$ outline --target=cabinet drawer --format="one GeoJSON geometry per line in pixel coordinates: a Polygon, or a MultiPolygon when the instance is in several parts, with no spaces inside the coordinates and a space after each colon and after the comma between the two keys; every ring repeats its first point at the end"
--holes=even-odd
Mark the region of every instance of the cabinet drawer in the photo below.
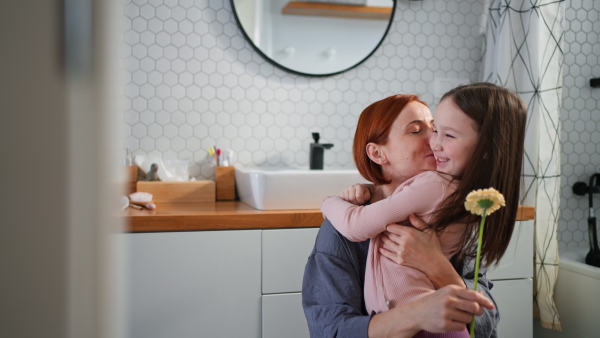
{"type": "Polygon", "coordinates": [[[533,219],[526,221],[517,221],[515,227],[511,240],[505,254],[497,266],[492,267],[488,270],[487,277],[493,280],[525,278],[533,278],[533,219]]]}
{"type": "Polygon", "coordinates": [[[313,248],[319,228],[309,228],[307,229],[291,229],[263,230],[262,235],[262,294],[293,292],[301,292],[302,280],[307,259],[313,248]]]}
{"type": "Polygon", "coordinates": [[[209,231],[187,232],[145,233],[125,234],[127,248],[127,275],[125,291],[127,305],[128,329],[127,337],[135,338],[194,337],[260,337],[260,308],[261,300],[260,277],[260,258],[261,230],[244,230],[240,231],[209,231]]]}
{"type": "Polygon", "coordinates": [[[302,300],[300,293],[290,293],[292,294],[264,295],[262,298],[262,338],[278,338],[282,337],[291,338],[309,338],[309,333],[308,326],[304,314],[301,302],[302,300]]]}

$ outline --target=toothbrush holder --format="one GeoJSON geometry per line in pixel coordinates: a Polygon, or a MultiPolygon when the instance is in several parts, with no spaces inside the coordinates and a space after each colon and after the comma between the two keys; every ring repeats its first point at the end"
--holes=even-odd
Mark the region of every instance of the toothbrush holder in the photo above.
{"type": "Polygon", "coordinates": [[[229,200],[236,200],[235,181],[235,167],[231,166],[217,166],[215,169],[216,193],[216,200],[220,200],[224,201],[229,200]]]}

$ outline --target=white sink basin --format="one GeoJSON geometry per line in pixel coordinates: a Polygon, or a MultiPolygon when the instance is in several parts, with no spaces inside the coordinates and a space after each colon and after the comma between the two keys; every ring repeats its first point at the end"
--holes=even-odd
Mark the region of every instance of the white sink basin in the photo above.
{"type": "Polygon", "coordinates": [[[235,172],[236,184],[238,195],[241,201],[259,210],[306,209],[320,209],[321,203],[325,197],[339,194],[344,188],[354,184],[366,182],[356,169],[333,169],[317,170],[269,167],[240,168],[236,167],[235,172]]]}

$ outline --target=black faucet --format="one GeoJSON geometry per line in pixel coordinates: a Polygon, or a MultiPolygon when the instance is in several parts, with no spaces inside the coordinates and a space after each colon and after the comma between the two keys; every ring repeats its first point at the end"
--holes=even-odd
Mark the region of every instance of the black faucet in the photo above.
{"type": "Polygon", "coordinates": [[[596,227],[596,220],[595,211],[593,205],[593,194],[600,193],[600,173],[596,173],[591,176],[588,186],[585,182],[576,182],[573,187],[573,192],[578,195],[584,195],[587,193],[589,196],[589,206],[588,229],[588,233],[590,249],[585,259],[585,263],[592,266],[600,267],[600,249],[598,245],[598,237],[596,227]]]}
{"type": "Polygon", "coordinates": [[[319,133],[312,133],[312,136],[315,142],[310,144],[310,170],[323,170],[324,154],[324,149],[331,149],[334,145],[330,143],[323,144],[319,143],[320,136],[319,133]]]}

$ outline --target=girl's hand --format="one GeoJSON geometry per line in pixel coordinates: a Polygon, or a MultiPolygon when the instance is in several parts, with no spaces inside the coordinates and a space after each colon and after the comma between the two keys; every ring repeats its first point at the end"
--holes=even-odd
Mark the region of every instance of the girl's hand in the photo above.
{"type": "Polygon", "coordinates": [[[408,219],[415,228],[394,224],[388,225],[387,230],[381,235],[385,245],[380,250],[381,255],[401,265],[410,267],[425,273],[437,289],[452,284],[463,287],[466,287],[463,280],[455,270],[452,265],[442,252],[436,232],[432,229],[428,229],[427,224],[417,217],[412,214],[408,219]]]}
{"type": "Polygon", "coordinates": [[[370,199],[372,194],[371,187],[375,187],[371,184],[361,184],[359,183],[344,189],[339,195],[339,197],[348,202],[357,205],[361,205],[370,199]]]}

